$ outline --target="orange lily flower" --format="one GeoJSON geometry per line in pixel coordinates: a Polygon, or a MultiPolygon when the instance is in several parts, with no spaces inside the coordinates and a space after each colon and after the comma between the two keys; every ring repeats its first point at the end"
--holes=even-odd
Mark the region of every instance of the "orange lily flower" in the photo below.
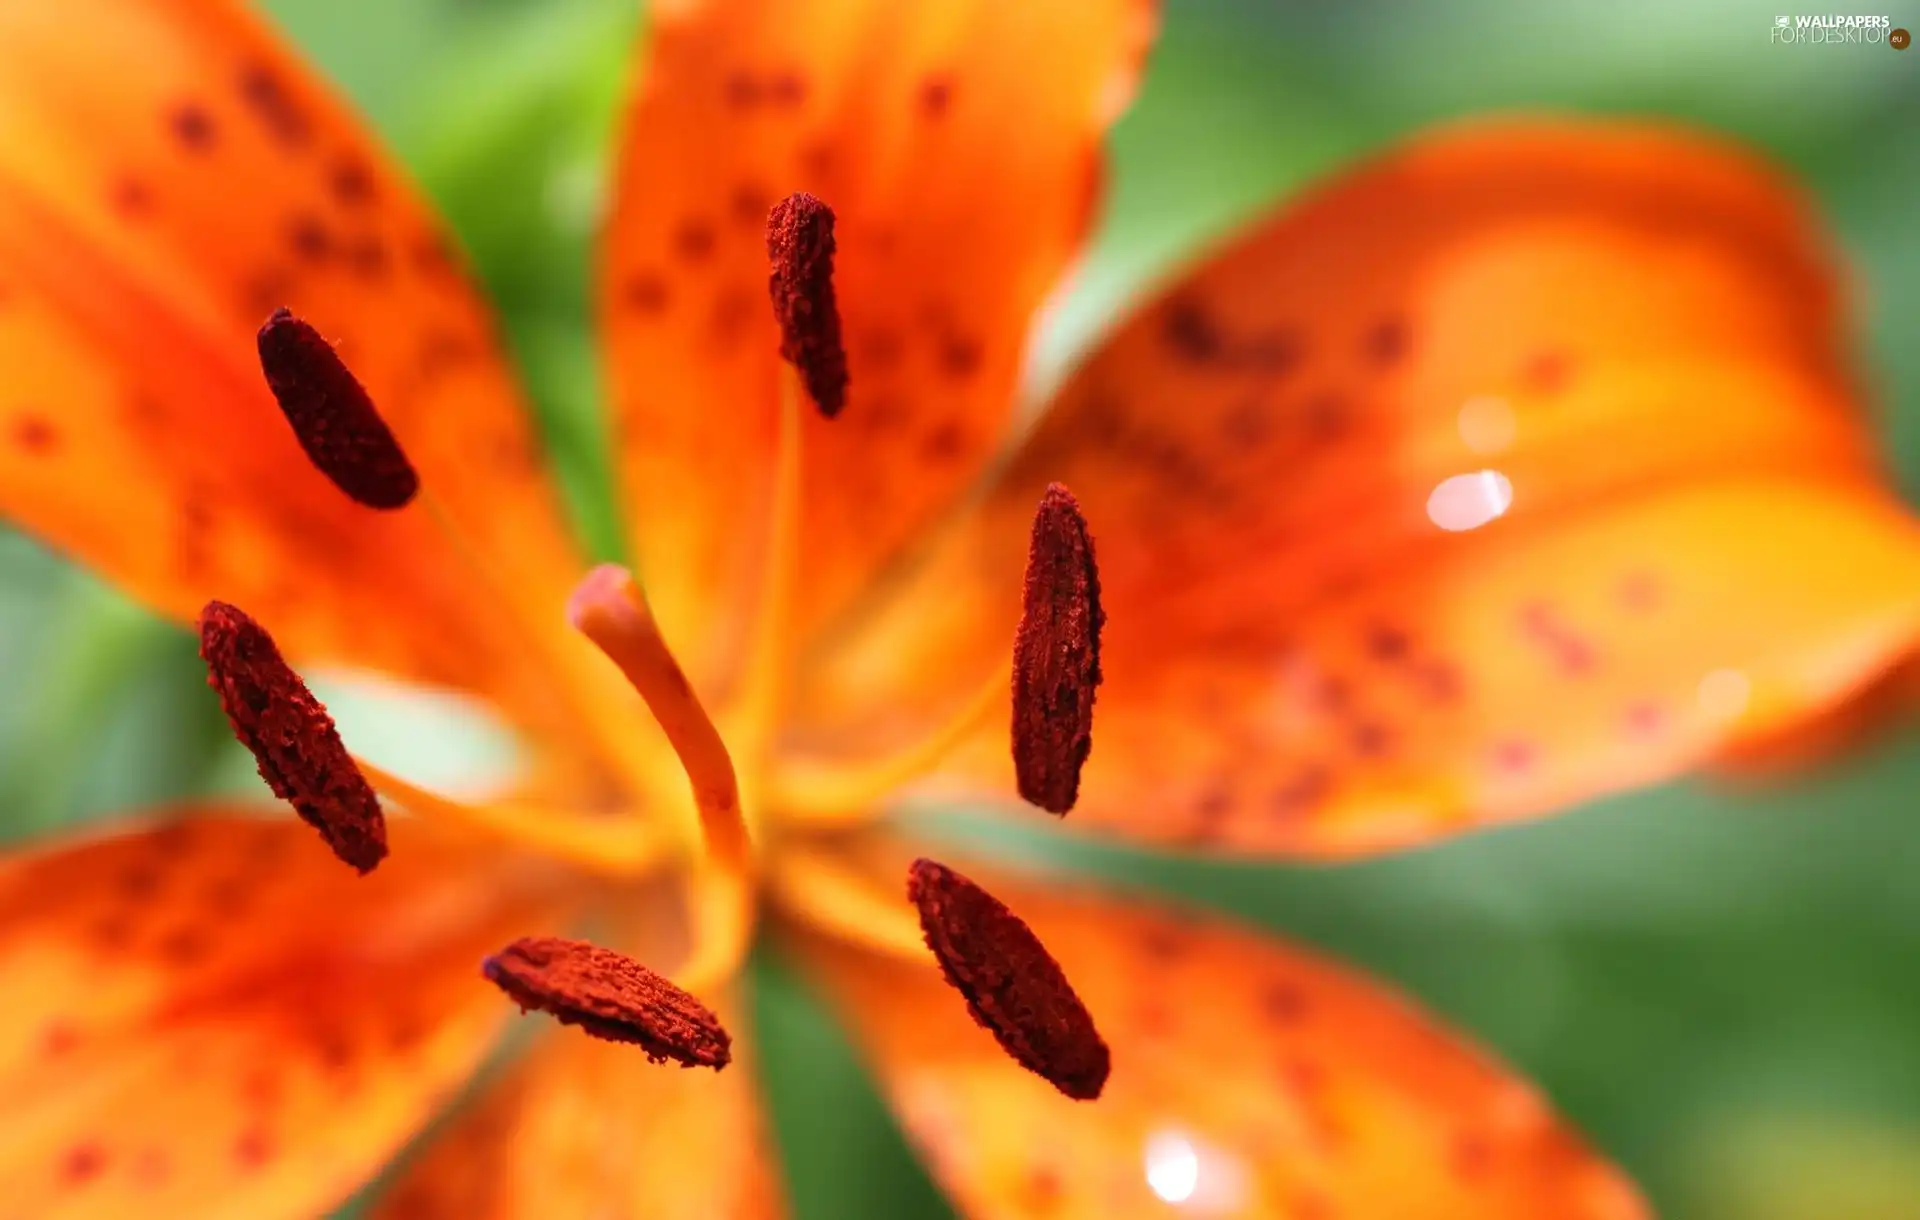
{"type": "MultiPolygon", "coordinates": [[[[909,1132],[964,1213],[984,1217],[1210,1214],[1627,1219],[1644,1206],[1522,1083],[1381,989],[1305,954],[1197,917],[983,871],[1060,959],[1114,1051],[1102,1099],[1076,1104],[1002,1056],[940,981],[898,887],[901,846],[882,821],[903,794],[1013,793],[1004,710],[1029,515],[1052,479],[1078,492],[1097,538],[1107,612],[1098,734],[1074,819],[1134,840],[1248,854],[1348,856],[1529,815],[1833,724],[1906,653],[1920,594],[1920,536],[1880,481],[1847,363],[1828,249],[1798,196],[1761,167],[1709,141],[1649,127],[1542,121],[1441,130],[1358,170],[1248,231],[1114,331],[1015,446],[1015,387],[1029,325],[1083,238],[1098,194],[1100,138],[1133,89],[1154,19],[1145,1],[656,2],[622,146],[602,284],[608,358],[632,544],[659,639],[691,680],[676,713],[718,724],[750,832],[737,856],[707,851],[687,775],[619,674],[559,614],[583,571],[489,320],[436,221],[350,113],[236,0],[0,0],[0,510],[162,613],[188,622],[212,596],[246,607],[298,664],[347,666],[485,699],[535,745],[534,766],[510,794],[463,803],[371,771],[395,805],[391,857],[361,880],[291,819],[195,806],[0,863],[0,1178],[15,1216],[309,1217],[359,1189],[478,1072],[510,1010],[476,965],[513,936],[580,928],[685,982],[741,1031],[732,982],[750,933],[773,928],[839,1003],[909,1132]],[[336,341],[420,471],[424,502],[379,514],[346,501],[301,455],[253,366],[254,329],[287,303],[336,341]],[[775,350],[762,231],[771,202],[803,188],[834,203],[852,391],[836,420],[800,411],[775,350]]],[[[776,1216],[783,1210],[746,1053],[724,1073],[679,1071],[566,1030],[545,1035],[399,1170],[382,1216],[776,1216]]]]}

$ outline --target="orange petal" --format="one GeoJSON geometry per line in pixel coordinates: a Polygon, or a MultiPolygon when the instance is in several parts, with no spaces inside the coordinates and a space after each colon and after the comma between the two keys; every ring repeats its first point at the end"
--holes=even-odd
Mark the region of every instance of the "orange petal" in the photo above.
{"type": "Polygon", "coordinates": [[[504,617],[465,559],[451,555],[421,511],[383,517],[353,505],[309,467],[267,390],[255,356],[255,331],[275,307],[288,304],[332,339],[367,386],[435,494],[479,549],[556,614],[576,568],[490,317],[430,211],[355,117],[238,0],[81,0],[55,8],[25,0],[0,1],[0,352],[0,511],[102,572],[151,606],[185,620],[213,593],[260,614],[298,657],[359,663],[500,694],[535,685],[537,677],[502,637],[504,617]]]}
{"type": "Polygon", "coordinates": [[[1097,192],[1100,136],[1126,102],[1153,24],[1151,0],[1082,0],[1033,6],[982,0],[807,2],[680,0],[656,6],[628,122],[602,292],[632,531],[651,602],[689,670],[708,685],[723,676],[762,566],[780,380],[764,230],[770,205],[796,189],[818,194],[837,214],[836,282],[852,374],[847,408],[833,423],[806,412],[802,619],[815,622],[965,486],[997,443],[1011,413],[1024,340],[1034,312],[1076,251],[1097,192]]]}
{"type": "Polygon", "coordinates": [[[718,1075],[653,1064],[635,1047],[608,1044],[570,1030],[556,1031],[428,1144],[371,1212],[371,1220],[582,1220],[613,1215],[684,1220],[773,1220],[786,1212],[751,1068],[740,1053],[748,1049],[739,1005],[716,1006],[735,1037],[736,1060],[718,1075]]]}
{"type": "Polygon", "coordinates": [[[360,1186],[457,1091],[476,1068],[511,1009],[479,976],[478,961],[506,938],[551,924],[558,917],[546,895],[469,851],[430,840],[412,822],[396,824],[396,856],[372,878],[358,879],[292,819],[265,820],[210,811],[176,823],[13,858],[0,865],[0,1030],[0,1174],[12,1212],[53,1220],[145,1214],[253,1220],[320,1215],[360,1186]]]}
{"type": "Polygon", "coordinates": [[[1629,1184],[1554,1116],[1534,1090],[1394,996],[1325,961],[1220,924],[996,877],[987,884],[1032,927],[1058,959],[1113,1050],[1112,1077],[1098,1102],[1073,1102],[1009,1060],[971,1020],[929,962],[919,969],[842,944],[804,937],[796,942],[861,1040],[905,1129],[964,1213],[979,1220],[1039,1216],[1068,1220],[1160,1214],[1167,1202],[1184,1203],[1194,1215],[1276,1216],[1310,1220],[1418,1215],[1425,1220],[1629,1220],[1649,1214],[1629,1184]]]}
{"type": "MultiPolygon", "coordinates": [[[[916,707],[929,722],[1003,662],[1016,612],[1026,523],[1049,479],[1074,489],[1095,534],[1107,623],[1091,756],[1076,819],[1159,841],[1314,855],[1377,849],[1554,807],[1675,774],[1736,740],[1828,709],[1908,650],[1920,608],[1920,535],[1879,486],[1867,428],[1849,379],[1825,247],[1792,191],[1746,159],[1703,140],[1658,129],[1544,122],[1473,127],[1434,134],[1321,190],[1232,245],[1128,324],[1080,372],[972,521],[856,647],[825,665],[809,696],[815,739],[876,734],[916,707]]],[[[1004,724],[990,724],[955,764],[954,779],[1011,791],[1004,724]]]]}

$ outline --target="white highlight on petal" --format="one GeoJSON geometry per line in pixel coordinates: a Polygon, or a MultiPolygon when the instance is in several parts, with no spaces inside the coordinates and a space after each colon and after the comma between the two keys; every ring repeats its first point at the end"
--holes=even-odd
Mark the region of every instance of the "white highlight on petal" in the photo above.
{"type": "Polygon", "coordinates": [[[1215,1147],[1176,1128],[1163,1128],[1150,1135],[1145,1146],[1145,1173],[1148,1186],[1155,1196],[1195,1217],[1244,1216],[1249,1203],[1251,1174],[1244,1158],[1234,1152],[1215,1147]]]}
{"type": "Polygon", "coordinates": [[[1516,438],[1517,422],[1513,409],[1504,399],[1492,396],[1478,396],[1465,402],[1458,413],[1457,428],[1464,444],[1475,453],[1485,456],[1494,456],[1508,449],[1516,438]]]}
{"type": "Polygon", "coordinates": [[[1461,532],[1481,527],[1505,514],[1512,504],[1513,495],[1511,483],[1505,475],[1495,470],[1482,470],[1474,473],[1451,476],[1435,487],[1426,503],[1427,514],[1436,526],[1450,532],[1461,532]]]}
{"type": "Polygon", "coordinates": [[[1196,1150],[1187,1138],[1177,1132],[1163,1131],[1148,1137],[1145,1154],[1145,1169],[1148,1185],[1157,1197],[1171,1204],[1183,1204],[1192,1197],[1199,1183],[1199,1160],[1196,1150]]]}
{"type": "Polygon", "coordinates": [[[1702,713],[1711,719],[1725,721],[1735,720],[1746,711],[1751,695],[1751,682],[1744,673],[1734,669],[1722,668],[1709,672],[1700,680],[1697,690],[1697,699],[1702,713]]]}

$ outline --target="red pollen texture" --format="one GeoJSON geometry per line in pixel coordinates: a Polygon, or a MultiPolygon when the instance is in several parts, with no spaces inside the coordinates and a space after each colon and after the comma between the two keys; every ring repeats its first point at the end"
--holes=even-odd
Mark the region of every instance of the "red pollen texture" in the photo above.
{"type": "Polygon", "coordinates": [[[387,854],[386,825],[377,796],[348,753],[330,716],[294,670],[285,662],[268,632],[244,612],[221,601],[210,601],[199,614],[200,652],[208,667],[209,684],[216,693],[239,741],[255,756],[260,774],[275,794],[290,804],[304,821],[316,829],[339,859],[364,874],[373,870],[387,854]]]}
{"type": "Polygon", "coordinates": [[[300,444],[314,466],[351,499],[371,509],[392,510],[408,505],[419,490],[419,477],[367,393],[330,344],[314,328],[283,308],[276,310],[258,332],[258,352],[265,379],[300,444]]]}
{"type": "Polygon", "coordinates": [[[731,1062],[731,1039],[714,1014],[696,998],[628,956],[584,942],[552,937],[525,937],[510,944],[483,962],[482,972],[524,1011],[539,1010],[602,1040],[635,1044],[655,1063],[673,1060],[685,1067],[703,1066],[721,1069],[731,1062]]]}
{"type": "Polygon", "coordinates": [[[1058,964],[1023,920],[977,884],[937,862],[922,857],[908,868],[907,894],[918,911],[923,934],[948,983],[962,994],[973,1017],[1017,1063],[1052,1083],[1063,1095],[1076,1100],[1098,1099],[1110,1074],[1111,1052],[1058,964]]]}
{"type": "Polygon", "coordinates": [[[1091,750],[1095,692],[1102,680],[1099,653],[1100,635],[1104,622],[1093,542],[1074,495],[1057,482],[1048,487],[1033,521],[1020,620],[1013,649],[1012,746],[1018,789],[1023,799],[1059,816],[1069,812],[1077,800],[1081,772],[1091,750]]]}
{"type": "Polygon", "coordinates": [[[833,282],[834,212],[817,197],[803,192],[790,195],[771,208],[766,228],[767,246],[772,269],[769,279],[770,296],[781,335],[780,354],[793,366],[820,413],[831,420],[845,407],[849,376],[833,282]]]}

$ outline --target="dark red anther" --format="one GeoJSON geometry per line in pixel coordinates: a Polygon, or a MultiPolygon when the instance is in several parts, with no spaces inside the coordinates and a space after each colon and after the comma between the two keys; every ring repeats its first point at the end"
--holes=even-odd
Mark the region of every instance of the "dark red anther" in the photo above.
{"type": "Polygon", "coordinates": [[[1069,812],[1077,800],[1081,772],[1091,750],[1094,698],[1102,677],[1099,654],[1100,634],[1105,621],[1092,539],[1073,494],[1057,482],[1049,486],[1033,520],[1021,615],[1013,650],[1012,750],[1019,793],[1027,801],[1061,816],[1069,812]]]}
{"type": "Polygon", "coordinates": [[[316,829],[339,858],[363,874],[372,871],[387,854],[386,826],[377,796],[352,759],[325,708],[282,657],[269,633],[243,611],[221,601],[210,601],[199,614],[200,652],[208,667],[209,684],[216,693],[238,739],[254,756],[260,773],[276,796],[288,802],[304,821],[316,829]]]}
{"type": "Polygon", "coordinates": [[[301,446],[314,466],[352,500],[371,508],[389,510],[405,507],[419,491],[419,477],[366,391],[325,338],[286,308],[279,308],[260,329],[257,339],[260,362],[267,382],[301,446]]]}
{"type": "Polygon", "coordinates": [[[1062,1094],[1077,1100],[1096,1100],[1104,1088],[1111,1066],[1109,1049],[1061,968],[1028,926],[1002,903],[972,881],[937,862],[922,857],[909,866],[908,899],[917,907],[924,936],[948,983],[960,992],[976,1022],[986,1029],[1015,1061],[1052,1083],[1062,1094]]]}
{"type": "Polygon", "coordinates": [[[597,1038],[637,1045],[656,1064],[672,1059],[687,1067],[724,1068],[731,1060],[731,1039],[714,1014],[696,998],[628,956],[584,942],[552,937],[524,937],[484,960],[482,972],[524,1011],[540,1010],[597,1038]]]}
{"type": "Polygon", "coordinates": [[[781,334],[780,354],[793,366],[820,413],[831,420],[845,406],[849,377],[833,280],[834,212],[815,196],[803,192],[790,195],[772,207],[767,223],[767,246],[772,268],[769,280],[770,297],[781,334]]]}

